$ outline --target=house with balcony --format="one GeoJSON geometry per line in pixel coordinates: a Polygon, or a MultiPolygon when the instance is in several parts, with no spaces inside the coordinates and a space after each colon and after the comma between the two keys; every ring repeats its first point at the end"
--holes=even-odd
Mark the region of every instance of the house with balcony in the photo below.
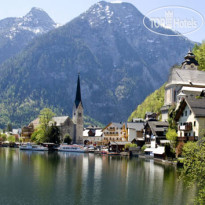
{"type": "Polygon", "coordinates": [[[113,122],[109,123],[102,131],[103,133],[103,144],[109,144],[109,142],[124,142],[128,140],[128,137],[126,125],[125,123],[118,123],[113,122]]]}
{"type": "Polygon", "coordinates": [[[167,123],[169,122],[155,121],[148,121],[145,126],[144,128],[145,140],[145,144],[150,144],[150,145],[154,143],[156,146],[162,144],[161,141],[167,140],[166,139],[166,133],[168,129],[169,124],[167,123]]]}
{"type": "Polygon", "coordinates": [[[184,142],[191,141],[195,141],[204,135],[203,134],[202,132],[205,128],[205,97],[201,97],[197,98],[193,97],[194,98],[184,98],[180,103],[176,111],[176,114],[175,119],[178,124],[178,141],[182,141],[184,142]]]}

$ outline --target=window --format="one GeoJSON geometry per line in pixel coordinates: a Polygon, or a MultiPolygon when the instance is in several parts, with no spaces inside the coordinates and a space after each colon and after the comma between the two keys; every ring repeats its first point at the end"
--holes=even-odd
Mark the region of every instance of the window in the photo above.
{"type": "Polygon", "coordinates": [[[185,111],[185,116],[187,116],[187,111],[185,111]]]}
{"type": "Polygon", "coordinates": [[[191,116],[192,112],[190,109],[190,114],[191,116]]]}
{"type": "Polygon", "coordinates": [[[194,121],[194,128],[196,125],[196,121],[194,121]]]}
{"type": "Polygon", "coordinates": [[[195,132],[193,132],[193,136],[195,137],[195,132]]]}

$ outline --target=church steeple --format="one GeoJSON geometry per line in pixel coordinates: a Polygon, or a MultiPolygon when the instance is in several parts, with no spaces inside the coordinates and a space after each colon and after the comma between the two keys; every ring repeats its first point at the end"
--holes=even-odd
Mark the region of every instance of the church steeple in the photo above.
{"type": "Polygon", "coordinates": [[[77,109],[80,103],[81,103],[82,107],[83,105],[82,104],[81,95],[80,80],[80,76],[78,73],[77,87],[76,92],[75,105],[77,109]]]}
{"type": "Polygon", "coordinates": [[[80,77],[78,73],[77,87],[75,100],[73,108],[73,114],[72,121],[73,119],[74,129],[73,141],[74,145],[75,143],[79,144],[83,144],[83,131],[84,127],[83,112],[84,111],[83,108],[81,96],[81,95],[80,77]]]}
{"type": "Polygon", "coordinates": [[[196,70],[198,69],[198,65],[199,65],[196,59],[195,60],[195,55],[192,53],[191,48],[185,57],[183,58],[186,60],[182,63],[182,67],[183,69],[196,70]]]}

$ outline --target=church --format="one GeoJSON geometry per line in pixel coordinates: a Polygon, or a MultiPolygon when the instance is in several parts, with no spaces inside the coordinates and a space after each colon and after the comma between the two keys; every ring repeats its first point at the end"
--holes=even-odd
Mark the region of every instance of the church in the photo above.
{"type": "MultiPolygon", "coordinates": [[[[53,123],[59,128],[60,132],[60,138],[62,141],[65,135],[65,134],[69,134],[72,139],[72,143],[75,144],[83,144],[83,131],[84,127],[83,112],[84,111],[81,96],[80,76],[78,74],[77,85],[76,94],[74,104],[73,106],[72,119],[68,116],[61,116],[53,117],[52,119],[52,123],[53,123]]],[[[32,134],[39,125],[39,118],[34,119],[29,125],[22,128],[22,132],[21,136],[24,140],[25,142],[30,140],[32,134]]]]}
{"type": "Polygon", "coordinates": [[[162,121],[166,121],[168,120],[168,116],[169,108],[174,105],[179,103],[180,102],[182,98],[194,98],[199,95],[204,89],[205,91],[205,72],[203,71],[197,70],[199,65],[194,55],[190,49],[187,55],[183,58],[185,59],[180,68],[173,68],[170,73],[168,81],[165,87],[165,93],[164,104],[162,108],[161,109],[162,117],[162,121]]]}

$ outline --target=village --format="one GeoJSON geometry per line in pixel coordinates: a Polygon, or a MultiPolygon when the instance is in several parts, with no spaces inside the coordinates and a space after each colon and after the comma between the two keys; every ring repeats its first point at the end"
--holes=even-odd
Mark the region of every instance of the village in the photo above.
{"type": "MultiPolygon", "coordinates": [[[[146,157],[160,159],[166,159],[170,157],[169,151],[175,146],[176,150],[173,158],[181,156],[181,150],[185,142],[200,140],[199,139],[204,136],[205,122],[205,72],[198,70],[198,64],[192,51],[189,51],[185,57],[185,59],[180,68],[172,68],[168,81],[165,87],[164,105],[161,109],[161,114],[152,112],[148,110],[147,111],[144,119],[138,118],[133,118],[131,122],[111,122],[103,128],[92,124],[84,129],[83,110],[83,105],[81,97],[80,77],[78,75],[76,95],[73,110],[72,119],[68,116],[61,116],[53,117],[52,120],[59,129],[61,142],[63,142],[63,138],[67,134],[71,137],[73,145],[82,145],[87,148],[87,152],[112,155],[122,155],[126,156],[133,155],[139,156],[142,155],[146,157]],[[176,138],[168,139],[167,134],[171,128],[170,119],[176,123],[176,138]]],[[[9,136],[15,136],[15,146],[18,146],[22,143],[30,143],[32,134],[39,127],[39,118],[32,120],[32,122],[20,129],[15,129],[3,134],[9,136]]],[[[1,142],[1,146],[9,146],[10,142],[4,138],[1,142]]],[[[46,146],[50,146],[49,143],[43,145],[46,146]]]]}

